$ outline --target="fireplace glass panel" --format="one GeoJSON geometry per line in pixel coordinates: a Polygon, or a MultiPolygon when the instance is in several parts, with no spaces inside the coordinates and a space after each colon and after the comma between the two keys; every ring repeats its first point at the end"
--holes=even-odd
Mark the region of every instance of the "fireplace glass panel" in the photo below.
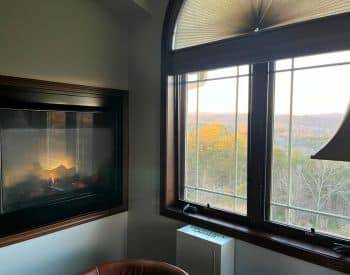
{"type": "Polygon", "coordinates": [[[1,179],[1,213],[6,213],[26,208],[81,196],[108,192],[113,186],[113,170],[114,156],[113,151],[114,145],[113,118],[111,113],[93,112],[47,111],[0,109],[1,179]]]}

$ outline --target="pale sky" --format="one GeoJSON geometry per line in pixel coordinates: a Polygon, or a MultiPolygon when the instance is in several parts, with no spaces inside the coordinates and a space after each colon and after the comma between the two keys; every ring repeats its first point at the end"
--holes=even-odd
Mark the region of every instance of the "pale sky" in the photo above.
{"type": "MultiPolygon", "coordinates": [[[[350,65],[335,66],[312,69],[296,70],[294,73],[294,86],[293,115],[304,115],[334,113],[344,113],[350,101],[350,65]]],[[[230,113],[234,112],[237,78],[229,78],[229,79],[205,81],[198,84],[199,92],[199,112],[225,113],[230,113]]],[[[275,114],[288,114],[290,106],[291,80],[292,72],[276,72],[275,93],[275,114]]],[[[304,57],[295,59],[294,64],[295,68],[335,63],[350,62],[350,51],[304,57]]],[[[248,77],[239,77],[239,113],[248,113],[248,77]]],[[[197,83],[188,84],[188,112],[196,112],[196,100],[197,83]]],[[[211,78],[224,77],[232,75],[236,75],[237,71],[236,67],[223,69],[214,71],[209,71],[206,75],[207,78],[211,78]]],[[[285,69],[291,66],[291,59],[277,62],[276,69],[285,69]]],[[[245,74],[248,72],[246,67],[241,67],[240,74],[245,74]]],[[[192,74],[190,80],[195,80],[196,76],[192,74]]]]}

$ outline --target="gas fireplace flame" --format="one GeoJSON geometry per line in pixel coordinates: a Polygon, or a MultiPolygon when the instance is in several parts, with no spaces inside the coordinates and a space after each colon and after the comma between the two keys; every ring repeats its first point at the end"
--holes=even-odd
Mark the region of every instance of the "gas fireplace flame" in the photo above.
{"type": "Polygon", "coordinates": [[[50,174],[50,178],[49,183],[51,185],[55,185],[55,178],[53,174],[50,174]]]}
{"type": "Polygon", "coordinates": [[[54,164],[48,165],[46,163],[42,164],[39,160],[31,163],[26,164],[25,166],[14,168],[6,175],[5,181],[7,186],[14,186],[19,183],[32,180],[35,178],[43,182],[52,187],[56,187],[69,178],[74,178],[77,173],[76,167],[70,162],[69,158],[65,158],[61,159],[57,159],[54,164]]]}

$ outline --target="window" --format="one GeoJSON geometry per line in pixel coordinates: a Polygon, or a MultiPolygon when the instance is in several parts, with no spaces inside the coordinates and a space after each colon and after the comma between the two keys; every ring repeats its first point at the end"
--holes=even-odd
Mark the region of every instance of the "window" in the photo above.
{"type": "Polygon", "coordinates": [[[276,69],[274,73],[275,85],[274,97],[273,140],[271,191],[271,221],[306,229],[314,228],[318,231],[350,239],[350,162],[345,162],[311,159],[311,156],[321,149],[334,134],[345,115],[350,99],[350,51],[331,53],[276,61],[276,69]]]}
{"type": "Polygon", "coordinates": [[[185,125],[185,154],[184,158],[185,164],[183,192],[183,200],[205,205],[243,215],[247,215],[247,161],[249,82],[249,66],[247,65],[187,74],[183,85],[186,100],[185,105],[186,112],[185,125]]]}
{"type": "Polygon", "coordinates": [[[350,270],[350,263],[344,255],[350,250],[350,138],[350,30],[350,1],[329,1],[226,1],[172,0],[169,5],[163,32],[162,109],[162,170],[161,214],[204,226],[270,249],[342,271],[350,270]]]}

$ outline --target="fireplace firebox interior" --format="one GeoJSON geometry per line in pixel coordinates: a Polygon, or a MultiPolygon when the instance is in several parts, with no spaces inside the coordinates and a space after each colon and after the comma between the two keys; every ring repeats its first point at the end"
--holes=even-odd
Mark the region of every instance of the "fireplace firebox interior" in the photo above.
{"type": "Polygon", "coordinates": [[[113,156],[113,132],[112,119],[108,113],[96,112],[76,112],[0,109],[0,116],[1,172],[2,176],[1,189],[1,214],[7,213],[29,207],[61,199],[66,199],[71,197],[93,192],[107,192],[112,186],[113,156]]]}

